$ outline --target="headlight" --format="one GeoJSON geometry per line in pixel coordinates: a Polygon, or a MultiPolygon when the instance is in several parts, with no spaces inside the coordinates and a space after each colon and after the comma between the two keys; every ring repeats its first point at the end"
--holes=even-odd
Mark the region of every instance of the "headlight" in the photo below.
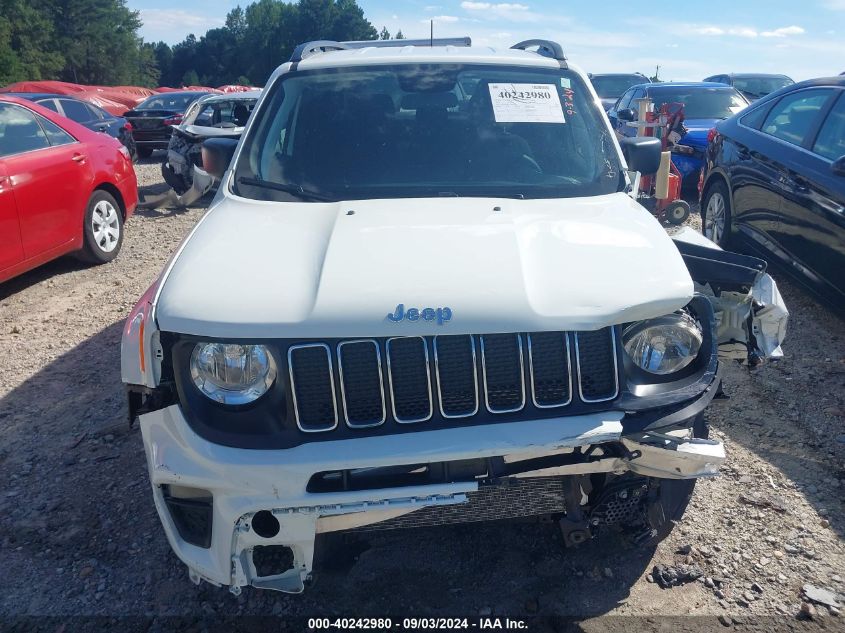
{"type": "Polygon", "coordinates": [[[696,357],[701,347],[703,337],[699,324],[685,313],[678,313],[635,323],[627,327],[623,333],[623,343],[625,350],[633,362],[642,369],[653,374],[664,375],[674,373],[688,366],[696,357]]]}
{"type": "Polygon", "coordinates": [[[276,368],[272,356],[264,345],[247,345],[209,342],[197,344],[192,352],[190,364],[191,375],[194,383],[201,392],[211,399],[227,405],[240,405],[252,402],[261,397],[272,385],[276,376],[276,368]]]}

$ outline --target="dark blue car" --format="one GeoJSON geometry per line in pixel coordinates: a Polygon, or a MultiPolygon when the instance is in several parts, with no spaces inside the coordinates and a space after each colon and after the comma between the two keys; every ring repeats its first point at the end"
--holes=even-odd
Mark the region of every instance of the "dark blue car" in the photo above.
{"type": "Polygon", "coordinates": [[[840,308],[845,307],[845,76],[810,80],[783,88],[757,101],[745,111],[718,124],[714,138],[708,149],[702,192],[702,214],[705,235],[723,247],[742,248],[782,264],[810,289],[840,308]]]}
{"type": "Polygon", "coordinates": [[[683,184],[688,187],[697,184],[707,145],[707,135],[716,123],[740,111],[748,105],[748,101],[734,88],[723,84],[703,82],[668,82],[638,85],[630,87],[608,112],[611,124],[619,137],[638,136],[638,128],[627,124],[637,120],[638,99],[648,97],[653,101],[655,112],[665,103],[684,103],[686,133],[673,150],[673,161],[683,176],[683,184]]]}

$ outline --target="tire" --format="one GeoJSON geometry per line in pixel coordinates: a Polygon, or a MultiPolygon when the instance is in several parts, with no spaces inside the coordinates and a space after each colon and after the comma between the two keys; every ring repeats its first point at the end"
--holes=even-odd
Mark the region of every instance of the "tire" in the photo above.
{"type": "Polygon", "coordinates": [[[702,222],[702,232],[706,238],[712,241],[722,248],[726,248],[730,245],[732,228],[731,200],[726,183],[720,179],[708,186],[701,206],[702,222]]]}
{"type": "Polygon", "coordinates": [[[123,240],[123,214],[120,206],[111,194],[102,190],[96,190],[89,200],[84,218],[83,231],[83,248],[79,255],[81,259],[97,264],[102,264],[113,260],[118,254],[121,248],[123,240]]]}
{"type": "Polygon", "coordinates": [[[152,148],[144,147],[137,147],[137,156],[142,159],[149,158],[152,154],[154,150],[152,148]]]}
{"type": "MultiPolygon", "coordinates": [[[[681,520],[690,501],[696,484],[697,479],[656,479],[660,484],[658,500],[649,512],[657,533],[655,537],[657,541],[663,540],[670,534],[676,523],[681,520]]],[[[702,412],[693,423],[693,437],[705,439],[709,438],[709,427],[702,412]]]]}
{"type": "Polygon", "coordinates": [[[690,212],[690,207],[688,203],[682,200],[676,200],[669,205],[664,211],[665,218],[671,225],[681,225],[689,218],[690,212]]]}

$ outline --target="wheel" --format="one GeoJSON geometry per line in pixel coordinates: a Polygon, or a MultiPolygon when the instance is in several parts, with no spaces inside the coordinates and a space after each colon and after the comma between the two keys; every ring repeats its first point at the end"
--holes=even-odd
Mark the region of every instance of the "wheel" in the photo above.
{"type": "Polygon", "coordinates": [[[670,224],[677,225],[683,224],[688,218],[690,214],[690,208],[688,203],[682,200],[676,200],[669,205],[665,210],[665,217],[670,224]]]}
{"type": "Polygon", "coordinates": [[[730,198],[726,184],[719,179],[708,187],[702,203],[702,226],[704,236],[724,249],[729,245],[731,232],[731,217],[730,198]]]}
{"type": "Polygon", "coordinates": [[[192,182],[189,182],[185,176],[175,173],[167,161],[162,164],[162,175],[166,183],[180,196],[187,192],[191,187],[192,182]]]}
{"type": "Polygon", "coordinates": [[[151,156],[153,152],[153,148],[143,147],[137,147],[137,154],[139,158],[145,159],[151,156]]]}
{"type": "Polygon", "coordinates": [[[114,259],[120,250],[123,239],[123,218],[121,208],[113,197],[108,192],[101,190],[96,190],[89,200],[84,220],[83,233],[83,248],[80,254],[81,258],[91,262],[99,264],[108,262],[114,259]]]}

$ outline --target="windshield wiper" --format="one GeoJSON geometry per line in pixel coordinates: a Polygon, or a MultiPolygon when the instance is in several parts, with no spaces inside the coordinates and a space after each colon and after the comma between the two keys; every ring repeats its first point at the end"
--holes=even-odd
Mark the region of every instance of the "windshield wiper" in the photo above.
{"type": "Polygon", "coordinates": [[[337,200],[331,197],[318,192],[304,189],[301,185],[285,183],[279,183],[262,179],[242,176],[237,179],[237,183],[246,185],[266,188],[291,194],[301,198],[322,201],[332,202],[337,200]]]}

